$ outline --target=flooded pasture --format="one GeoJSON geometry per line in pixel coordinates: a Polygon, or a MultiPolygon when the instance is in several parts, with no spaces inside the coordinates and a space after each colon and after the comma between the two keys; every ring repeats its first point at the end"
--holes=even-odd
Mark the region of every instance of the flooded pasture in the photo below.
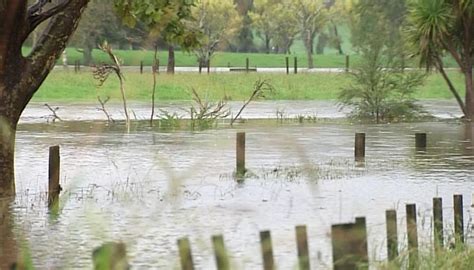
{"type": "MultiPolygon", "coordinates": [[[[337,223],[352,222],[356,216],[367,217],[370,257],[381,260],[385,255],[385,210],[393,208],[398,210],[400,242],[405,245],[405,203],[417,203],[420,240],[424,244],[430,241],[432,197],[443,197],[447,233],[452,229],[452,194],[464,194],[466,222],[470,216],[471,197],[474,185],[474,127],[454,120],[412,123],[373,125],[358,125],[330,122],[302,123],[272,120],[276,111],[284,111],[289,119],[299,115],[314,115],[321,118],[337,118],[345,116],[327,102],[254,103],[243,117],[258,119],[231,128],[227,126],[201,131],[180,130],[166,131],[150,127],[144,123],[133,125],[129,134],[121,124],[109,125],[102,121],[104,117],[94,106],[74,105],[60,110],[65,121],[46,124],[48,112],[41,104],[33,104],[25,113],[17,134],[16,163],[17,196],[8,213],[14,224],[13,232],[5,232],[17,243],[26,241],[35,266],[40,269],[91,268],[91,251],[105,241],[124,241],[127,247],[133,269],[173,269],[179,266],[176,241],[179,237],[189,236],[195,261],[199,269],[215,269],[211,238],[215,234],[223,234],[233,265],[238,269],[261,269],[259,230],[271,230],[275,259],[279,269],[294,269],[297,265],[294,226],[307,224],[311,262],[318,269],[331,268],[330,225],[337,223]],[[57,144],[61,145],[61,184],[63,188],[60,214],[55,218],[47,211],[44,193],[47,189],[48,147],[57,144]],[[237,183],[233,176],[235,165],[235,133],[246,131],[246,166],[250,174],[244,183],[237,183]],[[354,132],[365,132],[367,137],[366,161],[362,164],[353,161],[354,132]],[[414,135],[418,132],[427,132],[429,145],[425,153],[414,150],[414,135]]],[[[447,118],[459,114],[454,104],[431,102],[427,107],[436,117],[447,118]]],[[[145,120],[149,110],[144,105],[135,107],[135,118],[145,120]]],[[[120,120],[120,108],[117,104],[111,114],[120,120]]],[[[175,109],[174,104],[161,106],[175,109]]]]}

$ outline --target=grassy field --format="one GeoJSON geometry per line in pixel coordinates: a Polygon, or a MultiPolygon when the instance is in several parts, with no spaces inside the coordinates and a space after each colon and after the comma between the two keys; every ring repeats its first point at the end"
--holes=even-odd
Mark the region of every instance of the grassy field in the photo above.
{"type": "MultiPolygon", "coordinates": [[[[249,97],[255,81],[259,79],[264,79],[271,83],[276,90],[274,94],[267,97],[267,99],[278,100],[331,100],[336,99],[341,88],[350,84],[350,75],[346,74],[326,73],[300,74],[294,75],[251,73],[247,74],[241,73],[201,74],[191,73],[170,75],[162,74],[158,75],[157,100],[191,100],[190,89],[195,88],[202,96],[212,100],[216,100],[225,97],[230,100],[243,100],[249,97]]],[[[120,101],[119,81],[111,75],[109,79],[102,87],[98,87],[90,72],[75,73],[71,71],[56,70],[52,72],[35,96],[33,101],[95,101],[98,94],[102,96],[111,96],[111,102],[120,101]]],[[[136,72],[130,72],[125,74],[126,79],[125,84],[128,100],[145,101],[150,100],[153,80],[151,74],[140,74],[136,72]]],[[[431,74],[424,85],[415,96],[420,99],[448,99],[452,98],[440,74],[431,74]]],[[[457,72],[451,72],[450,74],[458,90],[463,90],[463,76],[457,72]]]]}

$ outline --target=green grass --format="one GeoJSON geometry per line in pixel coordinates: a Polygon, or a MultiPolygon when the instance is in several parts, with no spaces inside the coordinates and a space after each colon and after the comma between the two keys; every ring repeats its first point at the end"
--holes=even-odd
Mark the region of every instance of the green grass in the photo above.
{"type": "MultiPolygon", "coordinates": [[[[349,85],[351,76],[347,74],[323,73],[288,75],[284,74],[240,73],[201,74],[191,73],[170,75],[164,74],[158,75],[157,100],[191,100],[190,89],[194,87],[203,96],[213,101],[225,97],[231,100],[246,100],[253,89],[254,82],[259,79],[268,80],[276,89],[275,93],[267,98],[274,100],[332,100],[336,99],[341,88],[349,85]]],[[[119,81],[112,75],[102,87],[98,87],[90,72],[75,73],[71,71],[64,71],[58,70],[52,72],[32,100],[37,101],[95,101],[98,94],[111,97],[111,102],[120,101],[119,81]]],[[[136,72],[127,72],[125,84],[128,100],[145,101],[150,100],[153,79],[151,74],[140,74],[136,72]]],[[[451,94],[448,90],[445,83],[439,74],[431,74],[424,85],[415,96],[420,99],[452,99],[451,94]]],[[[464,90],[462,73],[450,72],[453,81],[463,96],[464,90]]]]}

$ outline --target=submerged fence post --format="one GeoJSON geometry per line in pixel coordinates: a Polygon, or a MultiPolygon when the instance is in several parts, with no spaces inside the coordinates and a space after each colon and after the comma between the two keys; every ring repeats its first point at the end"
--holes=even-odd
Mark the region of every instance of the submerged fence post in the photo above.
{"type": "Polygon", "coordinates": [[[239,132],[238,134],[237,132],[236,149],[236,174],[237,178],[242,177],[244,176],[246,171],[245,164],[245,152],[246,136],[245,132],[239,132]]]}
{"type": "Polygon", "coordinates": [[[426,150],[427,144],[427,134],[425,133],[416,133],[415,136],[415,141],[416,150],[420,150],[422,151],[426,150]]]}
{"type": "Polygon", "coordinates": [[[454,218],[455,236],[456,246],[462,246],[464,243],[464,230],[463,203],[463,196],[461,195],[454,195],[454,218]]]}
{"type": "Polygon", "coordinates": [[[298,64],[297,57],[294,57],[294,74],[297,74],[298,72],[298,64]]]}
{"type": "Polygon", "coordinates": [[[272,244],[271,235],[270,231],[263,231],[261,232],[260,233],[260,238],[261,248],[263,263],[263,269],[266,270],[274,270],[275,268],[273,256],[272,244]]]}
{"type": "Polygon", "coordinates": [[[435,249],[437,251],[443,248],[444,244],[443,223],[443,215],[442,202],[442,198],[433,198],[433,229],[435,249]]]}
{"type": "Polygon", "coordinates": [[[386,213],[386,220],[387,242],[387,250],[388,260],[391,261],[395,260],[398,256],[398,240],[397,219],[397,215],[395,210],[387,210],[386,213]]]}
{"type": "Polygon", "coordinates": [[[297,248],[299,267],[300,270],[309,270],[310,268],[309,248],[308,246],[307,233],[306,226],[297,226],[296,229],[296,234],[297,248]]]}
{"type": "Polygon", "coordinates": [[[290,57],[285,57],[286,71],[287,76],[290,72],[289,59],[289,58],[290,57]]]}
{"type": "Polygon", "coordinates": [[[365,133],[356,133],[355,136],[355,159],[358,161],[363,160],[365,157],[365,137],[366,137],[365,133]]]}
{"type": "Polygon", "coordinates": [[[418,263],[418,236],[417,231],[416,208],[416,204],[407,204],[406,207],[407,229],[408,240],[409,258],[409,269],[417,269],[418,263]]]}
{"type": "Polygon", "coordinates": [[[61,190],[60,183],[60,146],[53,146],[49,148],[49,168],[48,173],[49,177],[48,192],[48,206],[53,206],[58,202],[59,196],[61,190]]]}
{"type": "Polygon", "coordinates": [[[181,265],[181,269],[184,270],[194,270],[194,266],[192,256],[191,250],[190,243],[188,238],[180,238],[182,239],[178,239],[177,243],[178,243],[179,252],[181,265]]]}
{"type": "Polygon", "coordinates": [[[230,265],[229,260],[226,249],[225,250],[224,240],[222,235],[216,235],[218,236],[213,236],[212,239],[214,250],[216,261],[216,265],[218,270],[228,270],[230,269],[230,265]]]}

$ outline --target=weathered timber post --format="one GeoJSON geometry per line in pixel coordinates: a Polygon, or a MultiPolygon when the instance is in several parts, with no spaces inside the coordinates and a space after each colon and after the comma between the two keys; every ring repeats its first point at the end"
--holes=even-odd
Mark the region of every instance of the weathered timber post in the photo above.
{"type": "Polygon", "coordinates": [[[194,270],[194,266],[192,256],[191,248],[190,243],[188,238],[180,238],[182,239],[178,239],[177,243],[178,243],[179,252],[181,265],[181,269],[184,270],[194,270]]]}
{"type": "Polygon", "coordinates": [[[391,261],[395,260],[398,256],[398,240],[397,219],[397,215],[395,210],[387,210],[386,213],[386,220],[387,242],[387,250],[388,260],[391,261]]]}
{"type": "Polygon", "coordinates": [[[348,72],[349,72],[350,66],[350,60],[349,55],[346,55],[345,58],[345,71],[348,72]]]}
{"type": "Polygon", "coordinates": [[[331,229],[331,234],[333,254],[333,262],[335,270],[364,269],[368,269],[368,259],[367,240],[366,223],[365,218],[356,218],[356,222],[352,223],[333,225],[331,229]]]}
{"type": "Polygon", "coordinates": [[[418,236],[417,231],[416,204],[407,204],[406,206],[407,230],[408,238],[409,260],[409,269],[417,269],[418,265],[418,236]]]}
{"type": "Polygon", "coordinates": [[[213,236],[212,239],[214,250],[216,261],[216,265],[218,270],[228,270],[230,269],[230,265],[229,260],[226,249],[225,250],[224,240],[222,235],[216,235],[218,236],[213,236]]]}
{"type": "Polygon", "coordinates": [[[464,225],[463,204],[463,196],[461,195],[454,195],[453,199],[454,201],[454,218],[455,236],[456,246],[462,246],[464,243],[464,225]]]}
{"type": "Polygon", "coordinates": [[[111,243],[106,243],[99,247],[94,250],[92,255],[94,268],[96,270],[107,270],[111,269],[118,270],[122,270],[131,269],[128,263],[127,256],[126,247],[124,243],[119,243],[109,242],[111,243]]]}
{"type": "Polygon", "coordinates": [[[49,148],[49,168],[48,173],[49,177],[48,188],[48,206],[53,206],[58,203],[59,195],[61,190],[60,183],[60,146],[53,146],[49,148]]]}
{"type": "Polygon", "coordinates": [[[443,215],[442,202],[442,198],[433,198],[433,230],[435,250],[437,251],[443,248],[444,244],[443,223],[443,215]]]}
{"type": "Polygon", "coordinates": [[[271,235],[270,231],[264,231],[260,232],[260,238],[261,248],[263,263],[263,269],[266,270],[274,270],[275,268],[273,256],[273,252],[272,245],[271,235]]]}
{"type": "Polygon", "coordinates": [[[297,74],[298,72],[298,64],[297,57],[294,57],[294,74],[297,74]]]}
{"type": "Polygon", "coordinates": [[[310,268],[310,263],[309,250],[307,236],[307,231],[306,226],[297,226],[296,229],[297,252],[298,256],[299,268],[301,270],[309,270],[310,268]]]}
{"type": "Polygon", "coordinates": [[[425,133],[416,133],[415,136],[415,144],[416,150],[421,151],[422,151],[426,150],[427,144],[427,134],[425,133]]]}
{"type": "Polygon", "coordinates": [[[246,136],[245,132],[239,132],[238,134],[237,132],[236,149],[236,174],[237,178],[242,177],[244,176],[246,171],[245,164],[245,158],[246,136]]]}
{"type": "Polygon", "coordinates": [[[365,140],[366,136],[365,133],[356,133],[355,136],[355,150],[354,155],[355,153],[355,159],[358,161],[364,160],[365,156],[365,140]]]}

